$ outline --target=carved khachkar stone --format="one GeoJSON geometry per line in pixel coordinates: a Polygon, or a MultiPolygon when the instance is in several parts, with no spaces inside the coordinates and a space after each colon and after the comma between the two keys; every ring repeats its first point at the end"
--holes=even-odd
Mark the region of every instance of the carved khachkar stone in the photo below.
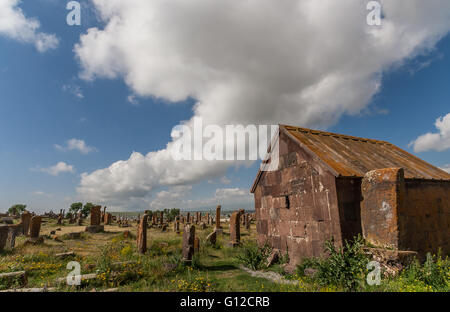
{"type": "Polygon", "coordinates": [[[28,236],[29,234],[29,229],[32,215],[28,211],[24,211],[21,216],[22,230],[23,235],[28,236]]]}
{"type": "Polygon", "coordinates": [[[212,245],[215,245],[217,240],[217,233],[218,232],[214,231],[213,232],[209,234],[206,238],[206,242],[212,245]]]}
{"type": "Polygon", "coordinates": [[[251,226],[250,219],[250,215],[247,213],[245,216],[245,228],[248,230],[250,230],[250,224],[251,226]]]}
{"type": "Polygon", "coordinates": [[[94,233],[103,232],[104,230],[104,226],[102,225],[100,225],[101,217],[101,206],[95,206],[91,208],[91,216],[90,223],[91,225],[86,227],[85,231],[87,232],[94,233]]]}
{"type": "Polygon", "coordinates": [[[189,225],[190,221],[190,214],[191,213],[187,212],[186,219],[186,223],[188,223],[189,225]]]}
{"type": "Polygon", "coordinates": [[[138,228],[137,237],[137,242],[138,252],[144,255],[147,250],[147,220],[148,216],[147,215],[143,215],[140,220],[138,228]]]}
{"type": "Polygon", "coordinates": [[[91,225],[100,225],[101,217],[101,206],[95,206],[91,208],[91,212],[90,213],[91,217],[90,222],[91,225]]]}
{"type": "Polygon", "coordinates": [[[233,212],[230,218],[230,245],[234,247],[240,244],[240,212],[233,212]]]}
{"type": "Polygon", "coordinates": [[[160,212],[160,225],[163,225],[164,221],[164,216],[163,212],[160,212]]]}
{"type": "Polygon", "coordinates": [[[215,225],[215,229],[218,231],[222,230],[221,229],[220,221],[221,205],[218,205],[216,209],[216,214],[215,218],[216,220],[215,225]]]}
{"type": "Polygon", "coordinates": [[[183,236],[182,253],[183,261],[186,262],[191,262],[194,252],[195,231],[195,226],[189,224],[185,226],[183,236]]]}

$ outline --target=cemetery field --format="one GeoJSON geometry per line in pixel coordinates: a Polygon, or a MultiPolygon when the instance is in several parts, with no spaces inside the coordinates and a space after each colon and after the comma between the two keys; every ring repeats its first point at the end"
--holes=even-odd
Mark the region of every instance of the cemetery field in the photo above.
{"type": "MultiPolygon", "coordinates": [[[[217,236],[215,245],[208,244],[206,238],[214,229],[214,225],[208,225],[203,229],[196,224],[195,237],[199,238],[199,249],[195,251],[191,263],[185,264],[182,256],[183,230],[184,226],[180,225],[181,233],[174,232],[173,223],[169,223],[165,231],[156,226],[147,228],[147,251],[143,254],[138,252],[137,240],[138,228],[136,222],[131,222],[129,227],[120,227],[114,222],[104,226],[104,232],[94,233],[85,232],[86,225],[81,226],[65,223],[58,225],[55,219],[47,218],[43,220],[40,232],[43,242],[30,244],[24,235],[17,236],[14,249],[6,249],[0,252],[0,276],[5,273],[15,272],[20,275],[10,279],[0,277],[0,291],[13,290],[28,290],[32,288],[48,291],[78,292],[103,291],[172,292],[176,291],[197,292],[217,292],[228,291],[239,292],[292,291],[297,292],[314,291],[450,291],[450,260],[435,258],[432,262],[409,269],[393,278],[383,278],[380,285],[369,286],[365,282],[365,276],[353,267],[345,268],[346,272],[334,271],[329,281],[310,277],[297,273],[299,269],[290,274],[284,272],[283,267],[288,261],[283,254],[278,261],[268,267],[266,263],[270,250],[256,246],[256,223],[251,223],[249,230],[241,226],[240,233],[240,246],[230,247],[230,224],[228,220],[221,222],[224,231],[217,236]],[[75,267],[67,267],[68,263],[74,261],[78,263],[82,277],[80,286],[67,286],[67,276],[75,267]],[[336,283],[338,277],[343,279],[336,283]],[[25,279],[20,273],[25,273],[25,279]]],[[[365,265],[364,259],[351,256],[350,262],[357,258],[365,265]]],[[[322,269],[325,273],[329,269],[322,264],[322,269]]]]}
{"type": "MultiPolygon", "coordinates": [[[[218,236],[216,244],[212,246],[205,243],[206,236],[214,230],[212,225],[203,230],[197,227],[196,234],[200,239],[200,249],[196,252],[190,265],[185,265],[182,261],[181,251],[182,247],[182,233],[176,234],[170,226],[164,233],[158,228],[148,228],[147,233],[147,251],[144,255],[138,254],[136,244],[137,224],[133,224],[129,227],[123,228],[114,225],[105,227],[105,231],[100,233],[84,233],[85,226],[57,225],[55,220],[49,219],[42,223],[41,234],[44,238],[44,242],[36,245],[26,244],[26,236],[17,236],[14,250],[5,250],[0,255],[0,273],[25,271],[27,278],[26,285],[13,284],[0,281],[0,290],[10,289],[14,287],[33,288],[47,287],[51,291],[194,291],[277,291],[298,290],[290,285],[279,284],[264,278],[254,277],[241,269],[237,257],[242,251],[242,247],[228,247],[229,236],[228,223],[223,224],[223,234],[218,236]],[[66,265],[72,261],[77,261],[80,265],[82,275],[86,275],[87,279],[83,278],[81,286],[67,286],[65,278],[69,272],[66,265]]],[[[243,245],[255,243],[256,226],[252,223],[250,231],[241,229],[241,240],[243,245]]]]}

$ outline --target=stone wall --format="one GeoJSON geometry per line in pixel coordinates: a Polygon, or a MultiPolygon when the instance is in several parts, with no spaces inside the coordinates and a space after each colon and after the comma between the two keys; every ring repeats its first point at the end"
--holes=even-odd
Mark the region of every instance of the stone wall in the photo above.
{"type": "Polygon", "coordinates": [[[281,132],[279,137],[280,143],[280,151],[279,170],[271,172],[263,172],[254,192],[258,237],[259,244],[269,243],[272,247],[284,252],[288,251],[292,264],[298,263],[303,257],[321,256],[323,252],[323,242],[333,237],[337,245],[341,244],[341,237],[335,178],[314,155],[309,153],[299,145],[296,141],[291,139],[288,134],[281,132]]]}
{"type": "Polygon", "coordinates": [[[436,253],[441,246],[443,253],[450,254],[450,181],[413,180],[405,179],[405,198],[404,203],[399,213],[399,242],[400,248],[416,251],[423,256],[426,252],[436,253]]]}
{"type": "Polygon", "coordinates": [[[422,258],[428,252],[437,253],[440,246],[444,254],[448,254],[450,250],[449,240],[450,236],[450,181],[442,181],[411,179],[405,180],[403,169],[399,168],[387,168],[368,172],[363,179],[362,184],[361,224],[364,237],[370,242],[378,246],[396,248],[394,249],[417,251],[422,258]]]}

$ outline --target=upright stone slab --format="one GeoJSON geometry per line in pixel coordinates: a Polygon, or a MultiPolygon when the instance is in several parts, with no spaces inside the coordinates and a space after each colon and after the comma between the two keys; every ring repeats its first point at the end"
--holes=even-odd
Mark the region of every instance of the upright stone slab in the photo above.
{"type": "Polygon", "coordinates": [[[137,242],[138,252],[144,255],[147,250],[147,215],[143,215],[140,220],[139,227],[138,225],[137,242]]]}
{"type": "Polygon", "coordinates": [[[101,217],[101,206],[94,206],[91,208],[90,219],[90,226],[86,227],[85,231],[92,233],[104,232],[104,226],[100,225],[101,217]]]}
{"type": "Polygon", "coordinates": [[[240,243],[240,212],[233,212],[230,218],[230,245],[234,247],[239,245],[240,243]]]}
{"type": "Polygon", "coordinates": [[[112,217],[111,213],[105,213],[105,219],[104,221],[105,225],[111,225],[112,221],[112,217]]]}
{"type": "Polygon", "coordinates": [[[370,243],[376,246],[393,248],[397,249],[399,240],[398,221],[398,212],[403,203],[405,190],[404,181],[404,171],[400,168],[386,168],[371,171],[365,174],[362,180],[361,189],[363,200],[361,203],[361,225],[364,238],[370,243]]]}
{"type": "Polygon", "coordinates": [[[216,209],[215,223],[215,227],[216,231],[220,232],[222,228],[220,223],[221,209],[221,205],[218,205],[216,209]]]}
{"type": "Polygon", "coordinates": [[[29,229],[32,215],[28,211],[24,211],[21,216],[22,230],[23,235],[28,236],[29,234],[29,229]]]}
{"type": "Polygon", "coordinates": [[[246,230],[250,230],[251,223],[250,222],[250,215],[247,213],[245,216],[245,226],[246,230]]]}
{"type": "Polygon", "coordinates": [[[7,227],[9,228],[8,235],[6,244],[6,248],[12,250],[15,246],[15,242],[16,236],[19,234],[17,233],[22,231],[18,228],[18,225],[11,225],[7,227]],[[19,229],[19,231],[17,230],[19,229]]]}
{"type": "Polygon", "coordinates": [[[30,227],[30,237],[29,242],[34,243],[41,242],[44,240],[43,239],[40,235],[41,224],[42,220],[41,216],[34,216],[31,218],[30,227]]]}
{"type": "Polygon", "coordinates": [[[3,251],[5,249],[7,240],[8,239],[8,235],[9,229],[8,231],[8,226],[4,225],[0,225],[0,251],[3,251]]]}
{"type": "Polygon", "coordinates": [[[189,224],[190,222],[190,214],[191,213],[187,212],[186,219],[186,223],[189,224]]]}
{"type": "Polygon", "coordinates": [[[188,263],[192,261],[192,258],[194,253],[195,233],[195,226],[189,224],[185,226],[183,236],[182,253],[183,261],[188,263]]]}
{"type": "Polygon", "coordinates": [[[101,206],[95,206],[91,208],[90,215],[91,219],[90,220],[90,225],[100,225],[101,213],[101,206]]]}

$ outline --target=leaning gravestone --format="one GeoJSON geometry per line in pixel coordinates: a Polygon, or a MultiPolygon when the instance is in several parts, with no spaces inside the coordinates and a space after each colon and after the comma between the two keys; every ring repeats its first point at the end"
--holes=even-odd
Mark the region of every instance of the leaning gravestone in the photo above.
{"type": "Polygon", "coordinates": [[[95,206],[91,208],[91,213],[90,226],[87,226],[85,230],[86,232],[95,233],[103,232],[104,230],[104,226],[100,225],[101,217],[101,206],[95,206]]]}
{"type": "Polygon", "coordinates": [[[192,258],[194,253],[195,233],[195,226],[189,224],[185,226],[183,236],[182,253],[183,261],[188,263],[192,261],[192,258]]]}

